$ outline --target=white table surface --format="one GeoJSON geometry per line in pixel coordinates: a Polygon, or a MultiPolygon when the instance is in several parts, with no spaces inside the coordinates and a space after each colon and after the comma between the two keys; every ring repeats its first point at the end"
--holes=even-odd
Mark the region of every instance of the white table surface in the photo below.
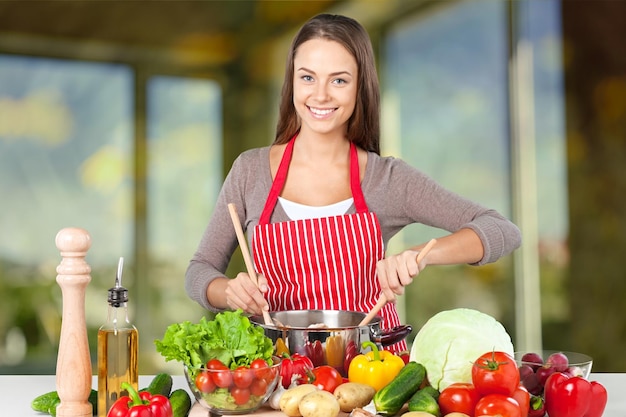
{"type": "MultiPolygon", "coordinates": [[[[30,404],[34,398],[44,393],[56,390],[56,377],[52,375],[0,375],[0,396],[2,403],[0,415],[8,417],[41,417],[46,415],[32,410],[30,404]]],[[[600,381],[608,390],[608,402],[603,417],[626,417],[626,374],[608,373],[591,373],[590,380],[600,381]]],[[[174,375],[173,380],[173,389],[184,388],[191,394],[183,375],[174,375]]],[[[143,387],[149,384],[154,376],[139,376],[139,386],[143,387]]],[[[97,380],[94,376],[92,388],[97,389],[97,380]]]]}

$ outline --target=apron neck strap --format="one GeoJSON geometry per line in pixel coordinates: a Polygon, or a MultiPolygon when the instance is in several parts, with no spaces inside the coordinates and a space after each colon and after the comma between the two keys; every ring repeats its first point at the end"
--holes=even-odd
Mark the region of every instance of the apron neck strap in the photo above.
{"type": "MultiPolygon", "coordinates": [[[[294,145],[297,133],[287,144],[280,163],[263,211],[259,220],[259,224],[269,224],[271,215],[277,202],[287,177],[289,165],[292,157],[294,145]]],[[[351,142],[350,147],[350,184],[356,210],[359,214],[368,212],[367,206],[360,184],[360,177],[357,148],[355,144],[351,142]]]]}

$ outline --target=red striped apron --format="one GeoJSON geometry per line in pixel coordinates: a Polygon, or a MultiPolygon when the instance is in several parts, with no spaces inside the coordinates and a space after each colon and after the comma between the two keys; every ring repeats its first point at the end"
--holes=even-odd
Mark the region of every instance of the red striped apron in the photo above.
{"type": "MultiPolygon", "coordinates": [[[[269,289],[266,295],[271,311],[298,310],[342,310],[367,312],[375,305],[380,293],[380,287],[376,273],[376,262],[384,257],[384,247],[381,230],[376,214],[369,211],[360,186],[359,167],[356,145],[350,144],[350,180],[356,213],[320,218],[270,223],[270,218],[285,183],[295,140],[295,136],[286,147],[258,225],[255,229],[252,244],[255,269],[268,279],[269,289]]],[[[380,328],[391,328],[401,324],[394,304],[389,303],[378,313],[384,318],[380,328]]],[[[405,340],[387,348],[394,351],[407,350],[405,340]]]]}

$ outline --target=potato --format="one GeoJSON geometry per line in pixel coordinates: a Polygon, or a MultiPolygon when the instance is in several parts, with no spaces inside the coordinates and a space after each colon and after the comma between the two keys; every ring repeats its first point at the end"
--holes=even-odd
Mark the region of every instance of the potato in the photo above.
{"type": "Polygon", "coordinates": [[[287,390],[280,396],[279,405],[281,411],[290,417],[298,417],[302,416],[299,410],[299,406],[304,396],[311,393],[319,390],[314,384],[302,384],[287,390]]]}
{"type": "Polygon", "coordinates": [[[303,397],[299,405],[299,411],[303,417],[338,417],[340,410],[339,402],[332,393],[322,390],[318,390],[308,394],[303,397]]]}
{"type": "Polygon", "coordinates": [[[340,410],[344,412],[350,412],[356,408],[361,408],[370,403],[373,398],[376,391],[374,388],[366,384],[353,382],[347,382],[340,385],[335,389],[334,394],[338,401],[340,406],[340,410]]]}
{"type": "Polygon", "coordinates": [[[444,417],[470,417],[467,414],[459,412],[453,412],[448,414],[444,417]]]}
{"type": "Polygon", "coordinates": [[[420,411],[409,411],[409,412],[402,414],[402,416],[400,417],[436,417],[431,414],[426,412],[420,411]]]}

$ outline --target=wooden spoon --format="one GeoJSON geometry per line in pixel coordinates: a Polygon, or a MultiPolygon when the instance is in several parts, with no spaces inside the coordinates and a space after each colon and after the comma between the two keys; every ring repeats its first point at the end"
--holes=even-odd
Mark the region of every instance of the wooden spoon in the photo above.
{"type": "MultiPolygon", "coordinates": [[[[378,313],[387,302],[386,296],[382,293],[381,293],[374,307],[370,311],[362,320],[359,324],[359,326],[363,326],[368,324],[378,313]]],[[[436,239],[431,239],[418,254],[416,260],[418,265],[436,243],[436,239]]]]}
{"type": "MultiPolygon", "coordinates": [[[[249,250],[241,224],[237,212],[235,205],[229,202],[228,206],[233,224],[234,225],[239,244],[244,260],[248,274],[258,288],[258,279],[251,258],[249,250]]],[[[263,310],[263,315],[264,321],[266,325],[274,325],[274,324],[268,311],[263,310]]]]}

